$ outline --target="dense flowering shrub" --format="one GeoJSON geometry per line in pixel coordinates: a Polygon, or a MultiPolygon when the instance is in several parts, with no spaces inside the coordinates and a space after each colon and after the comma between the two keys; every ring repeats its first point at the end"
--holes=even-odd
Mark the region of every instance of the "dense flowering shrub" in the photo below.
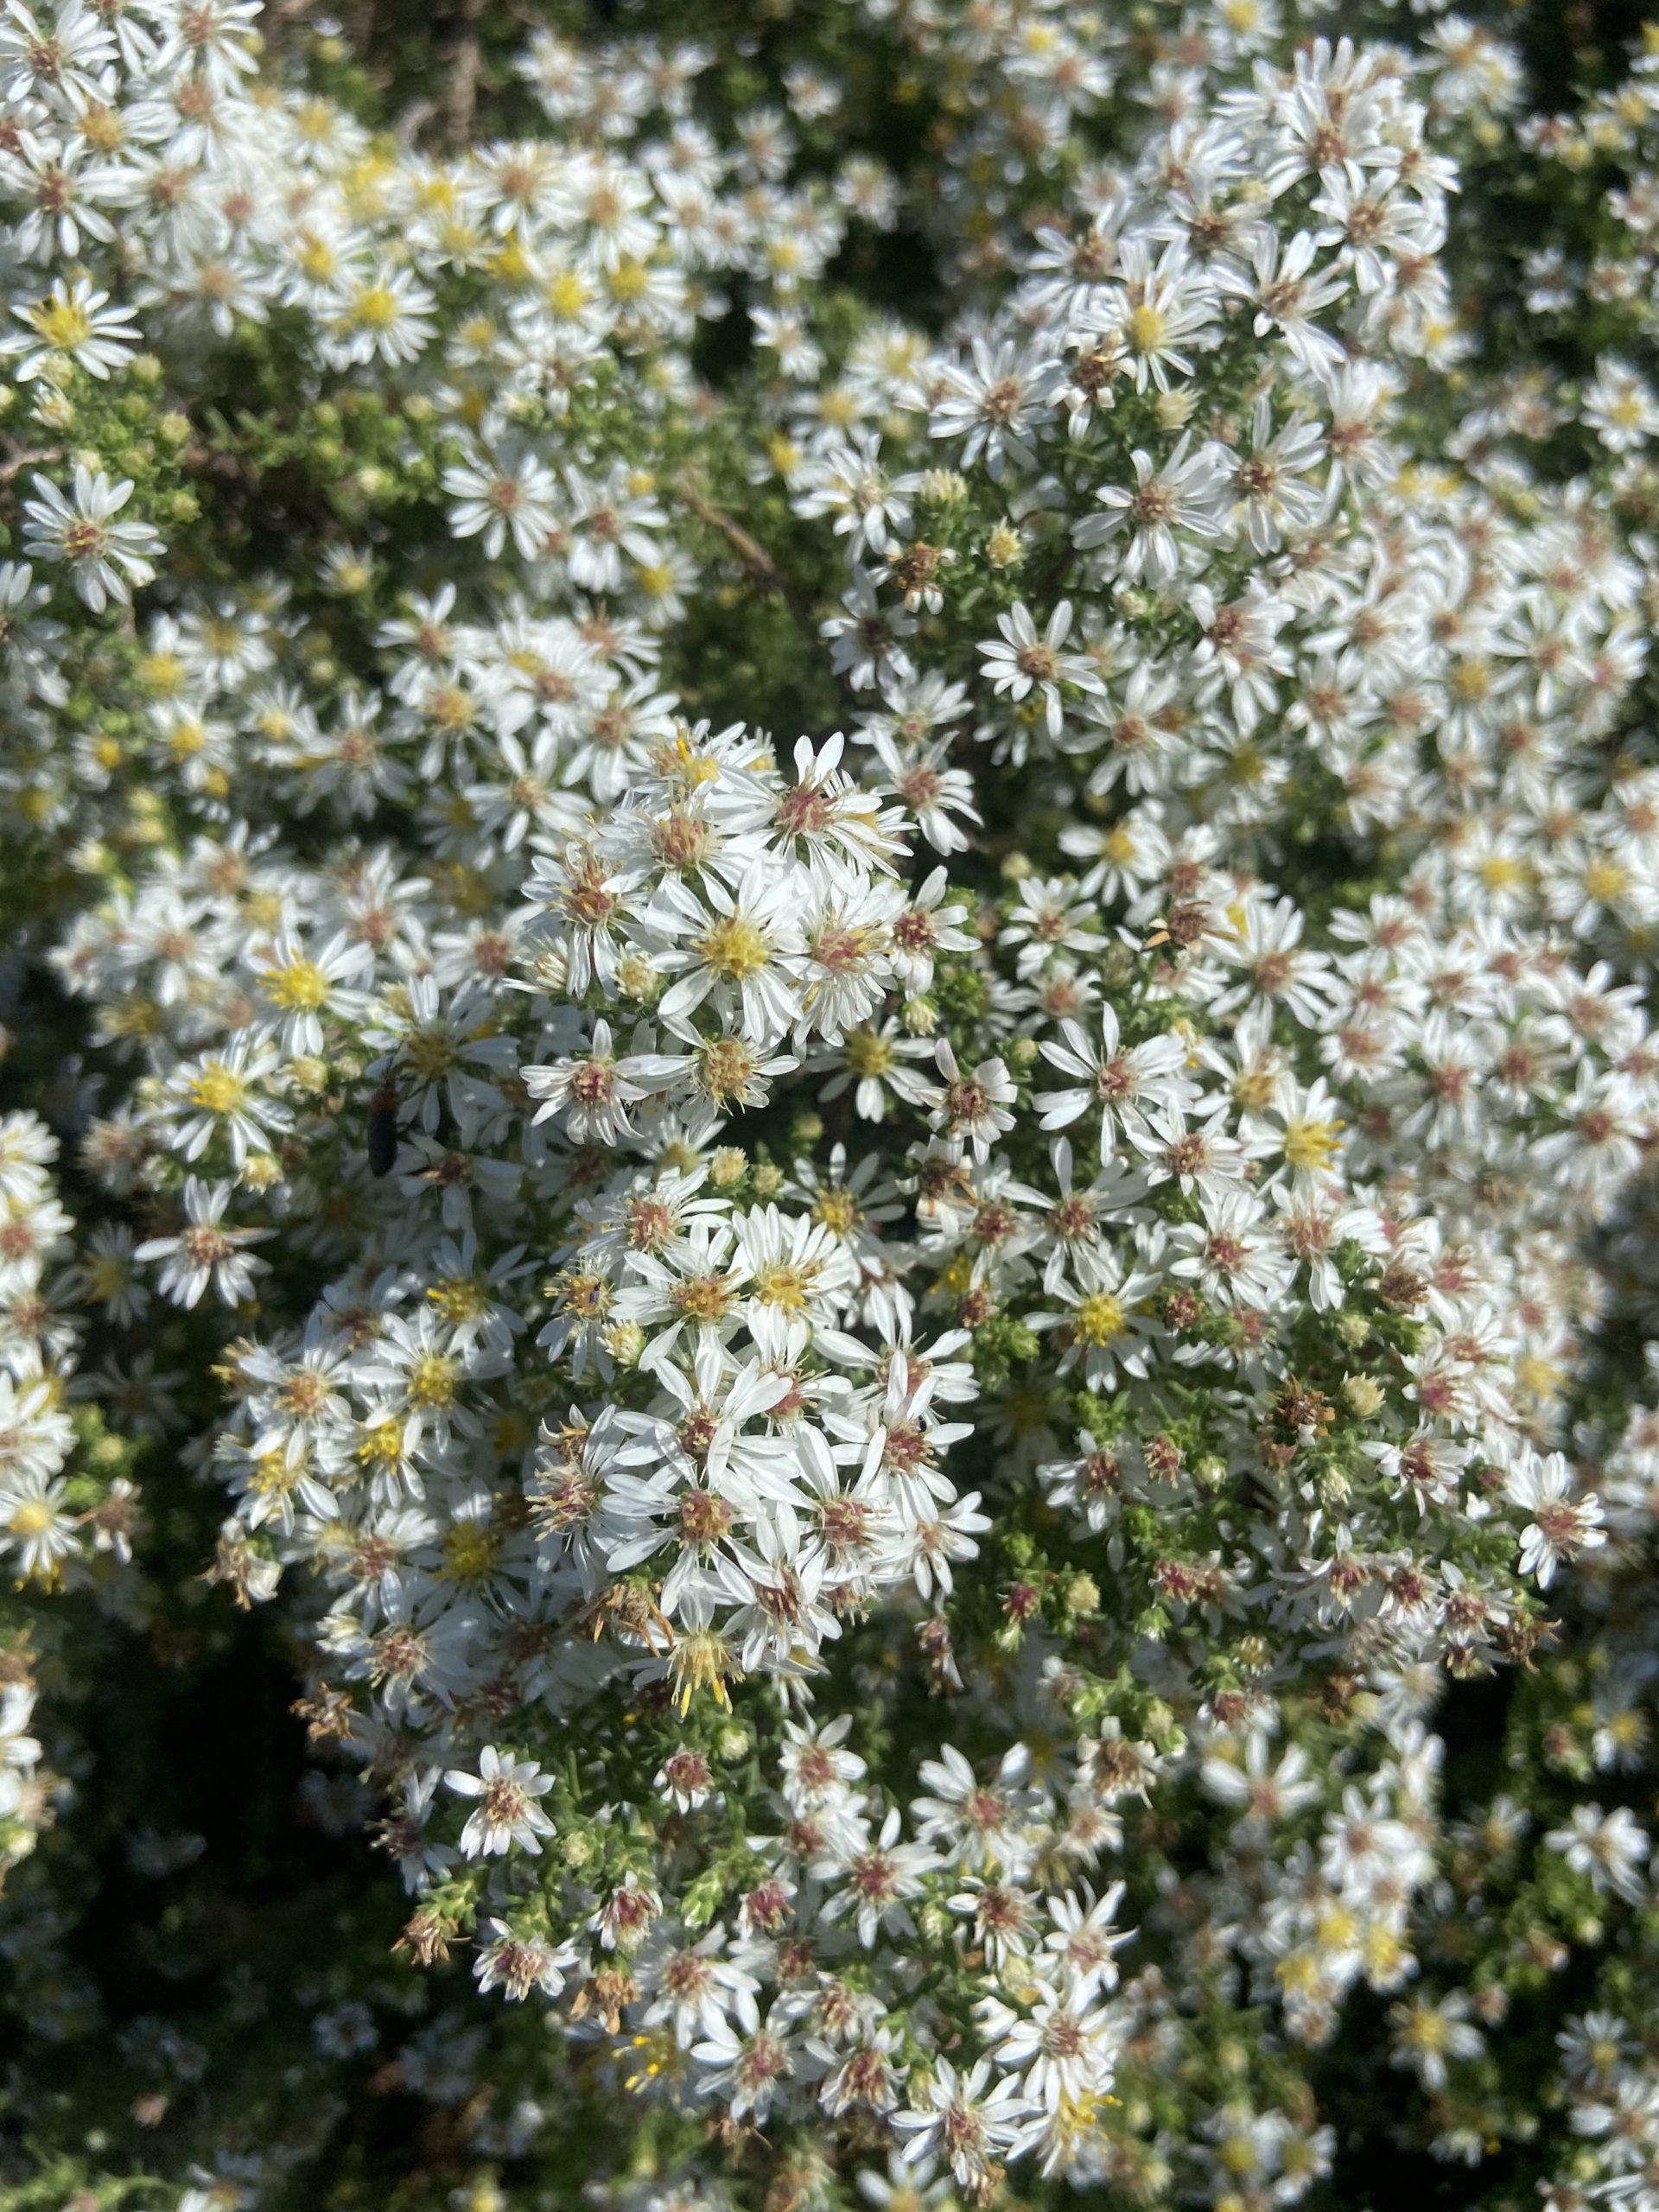
{"type": "Polygon", "coordinates": [[[1659,1062],[1645,1007],[1659,918],[1656,308],[1659,36],[1585,14],[1569,84],[1555,21],[1243,0],[1123,8],[882,0],[723,18],[465,7],[429,24],[225,0],[7,0],[0,22],[0,625],[7,1110],[0,1122],[1,2205],[742,2208],[1139,2205],[1659,2206],[1659,1911],[1654,1904],[1659,1062]]]}

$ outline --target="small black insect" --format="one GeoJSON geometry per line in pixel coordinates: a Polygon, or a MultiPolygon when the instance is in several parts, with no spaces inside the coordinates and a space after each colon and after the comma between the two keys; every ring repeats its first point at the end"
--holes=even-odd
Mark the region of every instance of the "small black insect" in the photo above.
{"type": "Polygon", "coordinates": [[[387,1083],[373,1093],[369,1101],[366,1137],[368,1164],[372,1175],[380,1179],[391,1172],[396,1163],[398,1143],[397,1096],[395,1085],[387,1083]]]}

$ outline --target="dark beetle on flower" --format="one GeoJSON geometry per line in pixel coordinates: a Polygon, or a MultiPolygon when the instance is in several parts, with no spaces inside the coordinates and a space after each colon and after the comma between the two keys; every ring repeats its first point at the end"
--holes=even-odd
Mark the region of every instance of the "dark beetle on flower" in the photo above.
{"type": "Polygon", "coordinates": [[[368,1164],[372,1176],[384,1178],[395,1166],[398,1142],[397,1095],[395,1084],[388,1083],[377,1089],[369,1100],[366,1137],[368,1164]]]}

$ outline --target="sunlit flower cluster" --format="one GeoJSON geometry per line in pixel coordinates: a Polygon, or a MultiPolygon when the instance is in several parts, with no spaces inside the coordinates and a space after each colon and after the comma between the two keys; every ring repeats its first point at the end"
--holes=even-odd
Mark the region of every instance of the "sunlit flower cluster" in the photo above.
{"type": "Polygon", "coordinates": [[[1518,45],[1454,14],[1387,10],[1333,37],[1290,4],[952,10],[865,0],[832,26],[577,40],[472,10],[434,99],[386,123],[340,29],[234,0],[8,0],[0,23],[0,632],[8,1057],[28,1107],[0,1119],[0,1548],[17,1611],[0,1624],[0,1869],[86,1818],[122,1827],[127,1879],[176,1885],[141,1955],[226,1980],[188,2029],[157,1998],[111,2035],[75,1923],[104,1875],[41,1849],[0,1904],[0,1950],[53,2050],[103,2036],[135,2077],[119,2158],[196,2212],[359,2187],[364,2099],[419,2100],[450,2205],[919,2206],[1064,2202],[1074,2188],[1225,2212],[1355,2200],[1380,2108],[1403,2190],[1463,2164],[1472,2203],[1644,2205],[1659,2156],[1653,1755],[1659,1056],[1646,1017],[1659,912],[1659,785],[1649,640],[1659,600],[1654,54],[1560,118],[1538,111],[1518,45]],[[204,1681],[278,1651],[313,1750],[303,1816],[353,1860],[292,1974],[309,2024],[264,2099],[233,2087],[241,2026],[272,2010],[222,1955],[224,1834],[141,1808],[112,1724],[121,1636],[204,1681]],[[1534,236],[1505,199],[1522,168],[1572,185],[1534,236]],[[323,1930],[349,1881],[371,1964],[323,1930]]]}

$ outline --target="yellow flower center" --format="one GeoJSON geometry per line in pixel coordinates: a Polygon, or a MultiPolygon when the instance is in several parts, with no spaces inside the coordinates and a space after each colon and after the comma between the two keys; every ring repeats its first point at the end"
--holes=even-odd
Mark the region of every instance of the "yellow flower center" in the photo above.
{"type": "Polygon", "coordinates": [[[453,1325],[480,1318],[488,1311],[489,1299],[485,1287],[469,1277],[447,1278],[429,1288],[428,1297],[444,1320],[453,1325]]]}
{"type": "Polygon", "coordinates": [[[1333,1904],[1320,1914],[1317,1924],[1317,1938],[1320,1945],[1329,1952],[1345,1952],[1352,1947],[1356,1933],[1356,1923],[1353,1915],[1344,1907],[1333,1904]]]}
{"type": "Polygon", "coordinates": [[[397,1466],[403,1457],[402,1430],[396,1421],[388,1421],[378,1423],[365,1431],[357,1449],[357,1458],[365,1465],[386,1470],[397,1466]]]}
{"type": "Polygon", "coordinates": [[[573,270],[559,272],[550,281],[545,289],[547,303],[556,315],[573,318],[587,305],[589,296],[588,288],[581,276],[573,270]]]}
{"type": "Polygon", "coordinates": [[[444,1408],[454,1403],[457,1376],[455,1363],[442,1354],[429,1353],[418,1356],[410,1369],[407,1389],[410,1401],[414,1405],[430,1409],[444,1408]]]}
{"type": "Polygon", "coordinates": [[[240,1077],[218,1061],[210,1061],[189,1085],[192,1103],[213,1115],[226,1116],[236,1112],[245,1103],[249,1088],[240,1077]]]}
{"type": "Polygon", "coordinates": [[[754,1273],[753,1294],[758,1300],[791,1313],[802,1312],[810,1301],[810,1279],[809,1273],[785,1262],[767,1263],[754,1273]]]}
{"type": "Polygon", "coordinates": [[[1292,1122],[1286,1129],[1283,1149],[1287,1162],[1297,1171],[1320,1172],[1329,1168],[1338,1147],[1342,1122],[1332,1121],[1297,1121],[1292,1122]]]}
{"type": "Polygon", "coordinates": [[[359,292],[353,304],[353,318],[361,326],[373,329],[385,329],[397,320],[399,309],[398,299],[390,287],[378,283],[367,286],[359,292]]]}
{"type": "Polygon", "coordinates": [[[157,652],[143,657],[138,662],[137,671],[140,679],[148,688],[163,694],[176,692],[184,684],[186,673],[182,661],[175,655],[163,652],[157,652]]]}
{"type": "Polygon", "coordinates": [[[48,345],[60,351],[72,352],[92,336],[92,324],[86,311],[71,301],[54,300],[45,302],[31,311],[31,321],[48,345]]]}
{"type": "Polygon", "coordinates": [[[1110,1293],[1098,1292],[1084,1298],[1077,1306],[1073,1325],[1074,1334],[1078,1342],[1093,1346],[1105,1346],[1123,1335],[1128,1325],[1121,1301],[1110,1293]]]}
{"type": "Polygon", "coordinates": [[[715,973],[738,980],[760,972],[766,964],[770,949],[764,933],[755,923],[738,913],[716,921],[696,946],[715,973]]]}
{"type": "Polygon", "coordinates": [[[1477,659],[1461,661],[1452,672],[1451,682],[1453,691],[1461,698],[1471,702],[1478,702],[1487,697],[1491,688],[1491,672],[1485,662],[1477,659]]]}
{"type": "Polygon", "coordinates": [[[294,1489],[302,1471],[300,1465],[291,1465],[283,1452],[274,1450],[262,1454],[251,1463],[249,1479],[249,1489],[263,1496],[278,1496],[294,1489]]]}
{"type": "Polygon", "coordinates": [[[413,1030],[406,1039],[405,1050],[410,1068],[423,1082],[435,1080],[445,1074],[454,1065],[456,1056],[454,1041],[445,1030],[413,1030]]]}
{"type": "Polygon", "coordinates": [[[454,1524],[444,1540],[447,1571],[454,1580],[475,1582],[486,1579],[492,1572],[498,1548],[498,1537],[491,1529],[475,1522],[465,1522],[454,1524]]]}
{"type": "Polygon", "coordinates": [[[855,1030],[848,1034],[845,1048],[848,1064],[852,1072],[859,1077],[880,1076],[893,1065],[893,1054],[890,1043],[878,1033],[867,1030],[855,1030]]]}
{"type": "Polygon", "coordinates": [[[813,1209],[815,1218],[842,1239],[849,1236],[857,1226],[859,1211],[856,1203],[849,1192],[841,1190],[820,1192],[813,1209]]]}
{"type": "Polygon", "coordinates": [[[305,958],[296,958],[283,965],[265,971],[263,980],[266,992],[275,1004],[289,1010],[315,1011],[327,1003],[329,989],[328,979],[318,965],[305,958]]]}

